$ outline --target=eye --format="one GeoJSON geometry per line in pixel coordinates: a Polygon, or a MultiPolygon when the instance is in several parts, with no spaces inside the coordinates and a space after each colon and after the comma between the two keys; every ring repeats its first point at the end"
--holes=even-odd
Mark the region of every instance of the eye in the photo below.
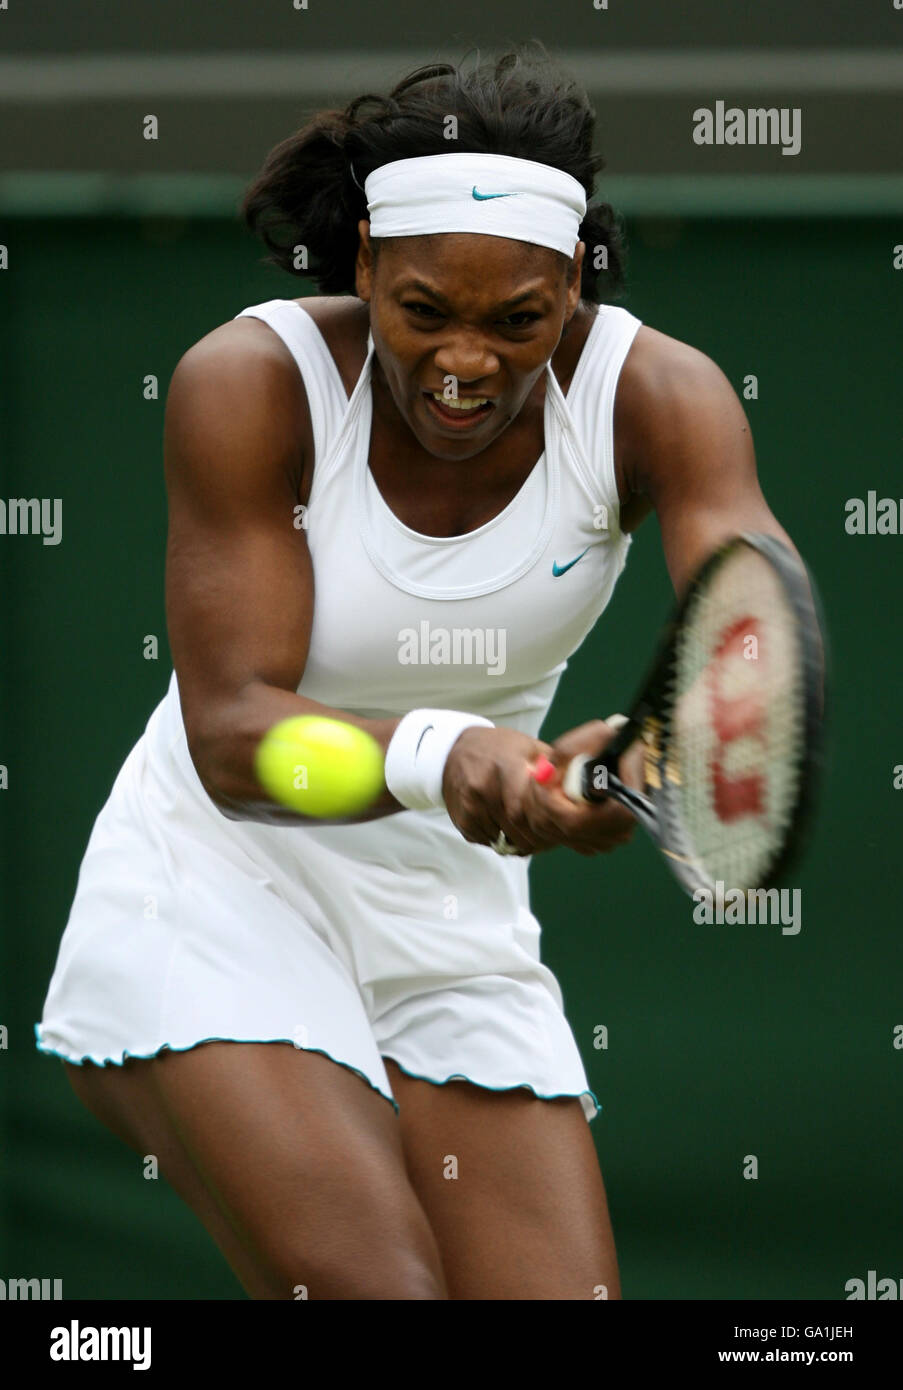
{"type": "Polygon", "coordinates": [[[402,306],[422,316],[429,317],[437,315],[441,316],[440,311],[433,306],[421,301],[405,301],[402,306]]]}
{"type": "MultiPolygon", "coordinates": [[[[528,311],[519,311],[499,321],[504,327],[514,330],[523,329],[542,317],[539,313],[528,311]]],[[[442,311],[430,304],[422,301],[403,301],[403,307],[420,317],[432,319],[443,316],[442,311]]]]}
{"type": "Polygon", "coordinates": [[[537,313],[528,311],[520,311],[500,321],[506,326],[515,329],[527,327],[531,323],[537,320],[542,316],[537,313]],[[516,319],[524,320],[518,324],[512,321],[516,319]]]}

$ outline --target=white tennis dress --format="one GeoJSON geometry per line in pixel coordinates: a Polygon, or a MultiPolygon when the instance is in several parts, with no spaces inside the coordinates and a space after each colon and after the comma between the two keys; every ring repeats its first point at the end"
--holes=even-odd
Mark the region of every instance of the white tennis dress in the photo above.
{"type": "MultiPolygon", "coordinates": [[[[285,1041],[323,1054],[357,1073],[396,1106],[383,1059],[390,1056],[408,1073],[441,1085],[454,1077],[496,1090],[525,1086],[541,1097],[579,1095],[588,1120],[598,1112],[554,975],[540,960],[540,926],[528,907],[528,861],[465,842],[445,811],[405,811],[357,826],[275,826],[226,819],[206,795],[188,753],[176,675],[126,760],[93,827],[36,1037],[39,1050],[76,1062],[115,1063],[214,1040],[285,1041]]],[[[309,654],[298,694],[358,715],[380,719],[424,706],[460,709],[537,736],[566,662],[608,603],[631,542],[621,531],[613,457],[613,409],[618,373],[641,322],[621,307],[600,306],[565,399],[550,367],[547,374],[544,453],[509,506],[485,525],[461,537],[424,537],[397,520],[368,472],[373,339],[350,401],[328,347],[310,315],[296,301],[277,299],[241,311],[267,322],[289,347],[303,376],[312,417],[316,461],[306,522],[317,593],[309,654]]]]}

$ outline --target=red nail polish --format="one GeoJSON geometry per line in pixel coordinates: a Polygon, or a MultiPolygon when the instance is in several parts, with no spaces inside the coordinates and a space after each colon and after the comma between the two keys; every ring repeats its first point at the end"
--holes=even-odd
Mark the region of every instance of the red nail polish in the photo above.
{"type": "Polygon", "coordinates": [[[534,780],[543,785],[549,782],[555,777],[557,769],[553,763],[548,760],[544,755],[540,755],[532,771],[532,776],[534,780]]]}

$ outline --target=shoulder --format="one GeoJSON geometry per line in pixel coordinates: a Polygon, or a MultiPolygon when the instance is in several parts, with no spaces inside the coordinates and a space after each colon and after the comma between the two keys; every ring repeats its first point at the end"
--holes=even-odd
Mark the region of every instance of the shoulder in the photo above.
{"type": "MultiPolygon", "coordinates": [[[[179,362],[172,383],[189,381],[193,387],[218,383],[227,392],[237,387],[245,396],[263,387],[283,391],[292,397],[304,396],[303,380],[292,355],[282,338],[262,319],[246,316],[232,319],[214,329],[187,350],[179,362]]],[[[295,301],[314,322],[331,352],[350,395],[365,360],[369,327],[369,308],[365,302],[350,296],[314,296],[295,301]]]]}
{"type": "Polygon", "coordinates": [[[674,405],[692,398],[695,393],[704,394],[726,390],[732,393],[733,389],[719,366],[701,350],[643,324],[637,332],[623,364],[619,380],[619,392],[626,406],[638,404],[644,407],[674,405]]]}
{"type": "Polygon", "coordinates": [[[170,382],[170,394],[179,396],[189,392],[201,392],[204,397],[229,399],[234,391],[244,403],[264,389],[268,395],[292,394],[292,388],[303,384],[291,353],[281,338],[263,320],[250,317],[232,319],[212,330],[186,350],[178,362],[170,382]]]}
{"type": "Polygon", "coordinates": [[[347,395],[351,394],[365,362],[369,327],[369,305],[355,296],[310,296],[296,301],[313,320],[324,339],[340,373],[347,395]]]}
{"type": "MultiPolygon", "coordinates": [[[[259,460],[258,468],[288,471],[297,481],[298,495],[306,498],[314,456],[313,424],[303,377],[286,343],[263,319],[247,316],[232,319],[215,328],[186,350],[173,372],[167,396],[165,434],[170,458],[190,450],[193,455],[208,454],[221,463],[225,456],[259,460]]],[[[334,358],[349,397],[366,358],[369,306],[353,296],[314,297],[299,301],[317,326],[334,358]]]]}
{"type": "Polygon", "coordinates": [[[693,346],[644,325],[637,332],[620,372],[615,405],[615,426],[626,480],[633,492],[642,491],[643,476],[661,461],[668,467],[676,467],[681,456],[692,452],[703,441],[750,432],[743,408],[728,378],[714,360],[693,346]]]}
{"type": "Polygon", "coordinates": [[[259,460],[255,466],[264,471],[273,465],[299,473],[311,445],[310,415],[303,379],[285,342],[262,320],[249,317],[233,319],[219,326],[192,345],[178,361],[170,381],[166,400],[165,439],[169,458],[211,459],[210,467],[226,472],[229,460],[259,460]]]}

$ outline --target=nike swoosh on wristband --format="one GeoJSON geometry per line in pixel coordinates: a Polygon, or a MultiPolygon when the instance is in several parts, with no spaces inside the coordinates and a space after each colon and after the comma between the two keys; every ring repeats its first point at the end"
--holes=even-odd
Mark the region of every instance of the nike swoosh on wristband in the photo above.
{"type": "Polygon", "coordinates": [[[430,724],[422,731],[415,750],[415,760],[419,752],[420,747],[426,734],[434,728],[434,725],[430,724]]]}
{"type": "Polygon", "coordinates": [[[563,566],[559,566],[557,562],[553,562],[552,570],[554,578],[562,575],[575,565],[588,552],[589,546],[584,551],[573,560],[563,566]]]}
{"type": "Polygon", "coordinates": [[[487,200],[504,197],[514,196],[518,196],[517,193],[498,193],[482,194],[477,191],[475,186],[472,187],[472,197],[476,200],[487,200]]]}

